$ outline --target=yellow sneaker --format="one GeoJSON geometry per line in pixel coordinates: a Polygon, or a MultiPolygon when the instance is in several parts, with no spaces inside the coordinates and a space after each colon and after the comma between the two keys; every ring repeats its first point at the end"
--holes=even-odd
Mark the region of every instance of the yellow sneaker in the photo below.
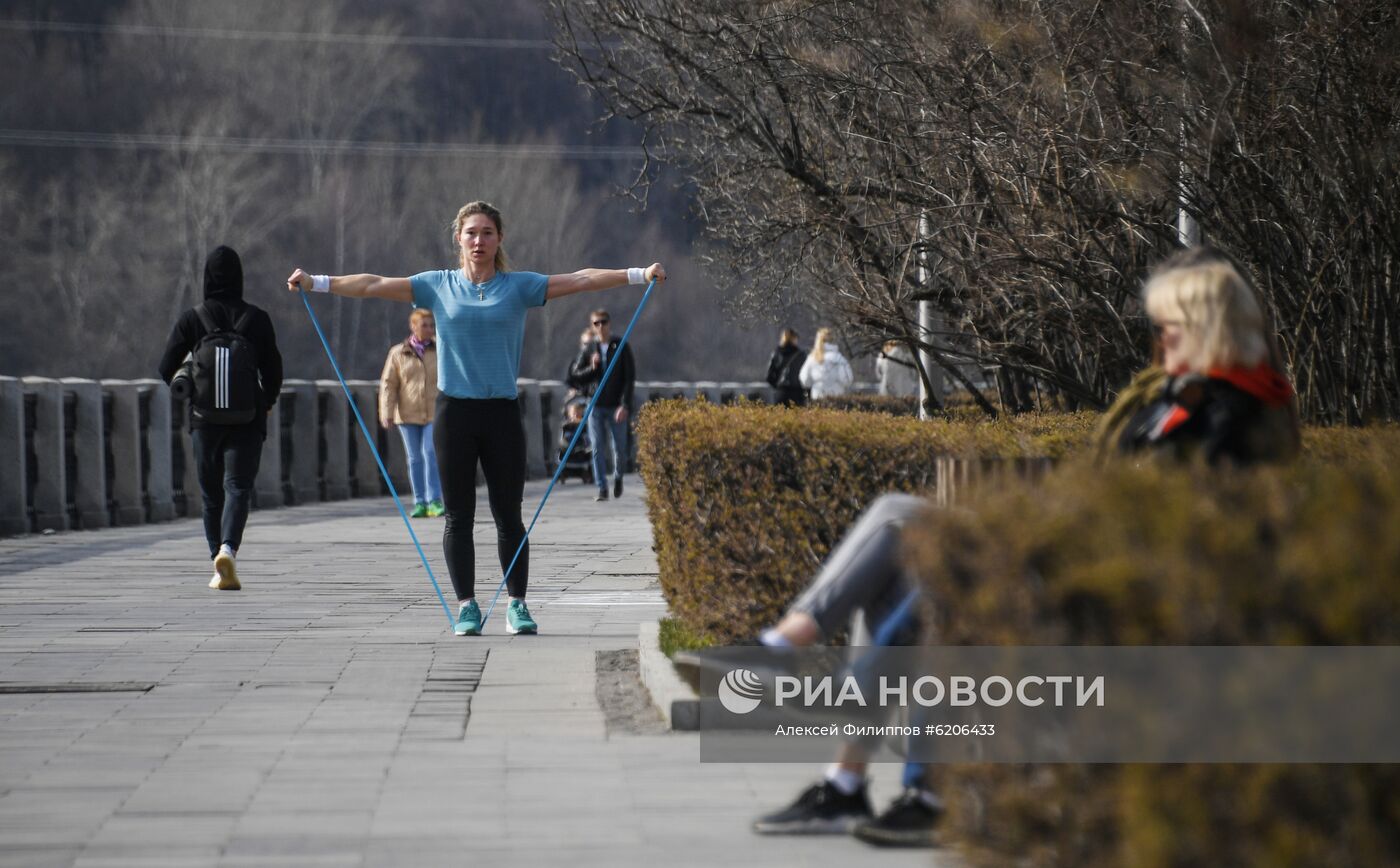
{"type": "Polygon", "coordinates": [[[241,586],[237,574],[234,556],[223,550],[214,559],[215,574],[209,584],[210,588],[221,590],[240,590],[241,586]]]}

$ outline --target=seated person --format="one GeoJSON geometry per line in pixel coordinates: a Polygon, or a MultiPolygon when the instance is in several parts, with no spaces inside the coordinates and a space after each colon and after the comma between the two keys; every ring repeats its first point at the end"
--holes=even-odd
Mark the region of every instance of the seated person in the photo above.
{"type": "MultiPolygon", "coordinates": [[[[1292,459],[1299,449],[1300,438],[1292,387],[1283,373],[1257,296],[1239,268],[1223,252],[1195,247],[1175,254],[1155,270],[1145,289],[1145,305],[1155,333],[1154,366],[1139,374],[1105,415],[1096,438],[1100,454],[1156,454],[1175,460],[1199,456],[1212,465],[1226,462],[1239,465],[1292,459]]],[[[902,527],[932,503],[907,494],[887,494],[875,500],[831,553],[808,589],[800,595],[777,625],[761,634],[760,643],[777,648],[818,644],[845,627],[855,612],[861,610],[869,631],[895,632],[890,644],[915,644],[920,631],[917,624],[891,624],[905,614],[915,586],[903,572],[902,527]]],[[[821,781],[805,790],[791,806],[755,820],[754,830],[763,834],[852,833],[871,844],[931,846],[942,809],[926,766],[906,764],[903,794],[881,815],[874,818],[866,791],[867,754],[863,746],[847,742],[821,781]]]]}

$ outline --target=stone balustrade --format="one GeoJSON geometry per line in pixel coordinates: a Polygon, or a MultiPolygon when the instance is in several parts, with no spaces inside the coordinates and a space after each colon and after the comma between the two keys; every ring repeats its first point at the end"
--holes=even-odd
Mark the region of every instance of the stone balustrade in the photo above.
{"type": "MultiPolygon", "coordinates": [[[[103,380],[0,377],[0,535],[130,525],[199,515],[201,506],[185,409],[159,380],[103,380]]],[[[287,380],[271,414],[254,496],[254,509],[389,494],[338,381],[287,380]]],[[[566,386],[557,380],[519,380],[522,419],[527,435],[527,469],[531,478],[544,478],[555,471],[566,386]]],[[[637,405],[662,398],[704,398],[717,403],[741,399],[772,401],[772,390],[763,382],[637,382],[635,390],[637,405]]],[[[377,426],[377,381],[349,381],[350,390],[401,496],[410,491],[401,438],[377,426]]]]}

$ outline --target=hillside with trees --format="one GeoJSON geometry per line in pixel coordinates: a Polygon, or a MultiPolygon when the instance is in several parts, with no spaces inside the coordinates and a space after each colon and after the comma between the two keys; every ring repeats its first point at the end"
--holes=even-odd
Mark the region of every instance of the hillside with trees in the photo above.
{"type": "MultiPolygon", "coordinates": [[[[331,375],[306,314],[282,283],[295,265],[330,273],[409,274],[454,263],[448,224],[462,202],[482,197],[503,207],[509,252],[517,268],[547,272],[665,261],[675,279],[652,304],[633,338],[643,378],[760,378],[776,329],[768,322],[734,325],[724,311],[724,291],[690,255],[697,229],[680,175],[662,173],[645,211],[620,193],[645,169],[640,127],[625,123],[597,124],[603,106],[555,62],[551,27],[540,4],[521,0],[483,6],[434,0],[319,0],[313,3],[194,0],[124,0],[104,3],[0,1],[0,47],[7,59],[0,97],[0,254],[8,284],[0,296],[0,370],[9,375],[150,377],[169,326],[181,310],[200,300],[202,259],[216,244],[230,244],[244,256],[248,299],[274,312],[290,376],[323,377],[331,375]]],[[[407,308],[326,297],[315,303],[349,376],[376,377],[387,346],[406,335],[407,308]]],[[[530,317],[522,376],[560,377],[594,303],[606,304],[625,322],[640,294],[623,290],[552,303],[530,317]]]]}

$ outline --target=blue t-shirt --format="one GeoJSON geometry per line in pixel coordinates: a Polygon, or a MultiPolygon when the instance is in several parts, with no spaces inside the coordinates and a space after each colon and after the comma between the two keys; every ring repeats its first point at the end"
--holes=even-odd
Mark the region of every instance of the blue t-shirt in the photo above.
{"type": "Polygon", "coordinates": [[[545,305],[548,276],[530,272],[499,272],[485,284],[472,284],[460,269],[424,272],[410,277],[414,305],[431,310],[435,318],[438,347],[438,387],[442,393],[459,398],[515,398],[527,308],[545,305]]]}

